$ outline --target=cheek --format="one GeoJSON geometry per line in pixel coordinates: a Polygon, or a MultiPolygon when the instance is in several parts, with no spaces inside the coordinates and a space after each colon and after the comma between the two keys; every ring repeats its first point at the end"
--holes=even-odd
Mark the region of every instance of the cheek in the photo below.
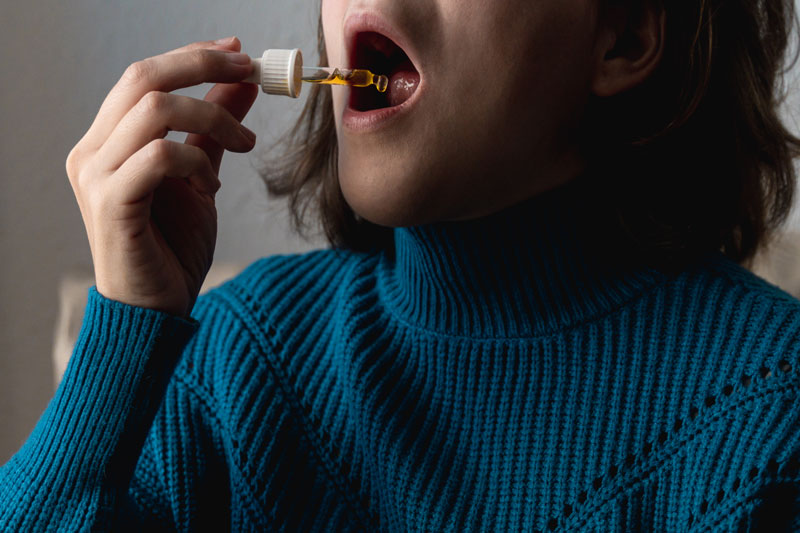
{"type": "Polygon", "coordinates": [[[344,16],[347,6],[346,0],[323,0],[322,5],[322,23],[326,49],[330,65],[339,65],[344,55],[343,28],[343,22],[344,16]]]}
{"type": "Polygon", "coordinates": [[[531,3],[524,9],[491,8],[465,19],[463,24],[455,27],[452,42],[461,44],[459,54],[451,53],[450,65],[457,61],[457,68],[450,71],[456,77],[449,85],[458,87],[458,100],[467,111],[478,115],[472,120],[493,127],[495,143],[509,150],[516,147],[525,153],[525,144],[545,145],[564,135],[563,129],[572,127],[576,111],[581,105],[587,84],[589,64],[591,14],[583,0],[558,0],[558,3],[531,3]],[[470,79],[463,73],[479,73],[470,79]]]}

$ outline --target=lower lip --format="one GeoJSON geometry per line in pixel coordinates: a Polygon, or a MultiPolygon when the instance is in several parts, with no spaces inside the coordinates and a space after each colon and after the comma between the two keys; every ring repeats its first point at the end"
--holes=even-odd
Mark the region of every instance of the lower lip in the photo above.
{"type": "Polygon", "coordinates": [[[419,98],[420,93],[423,89],[423,84],[421,79],[419,85],[409,99],[396,106],[366,111],[359,111],[354,109],[348,104],[344,111],[342,120],[344,128],[352,132],[361,133],[373,132],[390,125],[393,120],[409,112],[419,98]]]}

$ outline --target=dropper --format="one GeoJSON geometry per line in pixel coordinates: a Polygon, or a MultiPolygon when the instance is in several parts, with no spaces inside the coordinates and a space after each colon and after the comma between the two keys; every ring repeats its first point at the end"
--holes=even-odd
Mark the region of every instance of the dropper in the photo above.
{"type": "Polygon", "coordinates": [[[267,49],[260,58],[250,58],[253,65],[253,73],[242,81],[259,84],[264,93],[285,95],[297,98],[300,93],[303,81],[311,83],[325,84],[348,85],[358,87],[367,87],[373,84],[381,92],[385,91],[388,85],[388,78],[384,75],[376,75],[365,69],[344,69],[332,67],[303,67],[302,52],[298,49],[285,50],[281,49],[267,49]]]}
{"type": "Polygon", "coordinates": [[[375,75],[371,71],[364,69],[342,69],[331,67],[303,67],[302,81],[313,83],[326,84],[348,85],[358,87],[367,87],[374,84],[379,92],[385,92],[388,85],[388,78],[384,75],[375,75]]]}

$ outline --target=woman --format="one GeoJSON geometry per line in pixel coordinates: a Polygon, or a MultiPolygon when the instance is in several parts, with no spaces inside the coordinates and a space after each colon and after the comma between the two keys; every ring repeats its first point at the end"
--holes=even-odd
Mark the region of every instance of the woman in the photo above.
{"type": "Polygon", "coordinates": [[[96,271],[81,335],[59,390],[23,448],[0,471],[0,525],[8,529],[114,529],[594,531],[789,530],[800,525],[800,397],[800,304],[741,267],[783,221],[795,191],[792,161],[800,145],[778,119],[775,88],[793,14],[791,2],[558,0],[494,2],[435,0],[429,2],[322,0],[320,55],[332,65],[382,67],[393,83],[385,101],[368,90],[315,89],[277,172],[265,172],[271,191],[289,196],[299,225],[314,211],[333,245],[330,250],[261,259],[232,281],[195,301],[214,250],[217,174],[223,150],[249,151],[256,137],[238,124],[257,95],[255,85],[240,83],[251,71],[237,39],[198,43],[136,63],[126,71],[67,160],[67,171],[86,223],[96,271]],[[203,102],[169,92],[204,81],[218,82],[203,102]],[[168,129],[190,132],[184,145],[162,139],[168,129]]]}

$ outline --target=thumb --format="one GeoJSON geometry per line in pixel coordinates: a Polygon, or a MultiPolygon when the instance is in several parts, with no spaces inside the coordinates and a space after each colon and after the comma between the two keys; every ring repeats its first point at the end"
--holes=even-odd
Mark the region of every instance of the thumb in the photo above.
{"type": "MultiPolygon", "coordinates": [[[[206,95],[204,100],[210,102],[217,103],[230,112],[240,122],[251,108],[257,96],[259,88],[256,84],[239,82],[241,83],[219,83],[213,86],[206,95]]],[[[189,133],[184,143],[202,148],[208,155],[215,173],[218,173],[224,150],[217,142],[207,135],[203,134],[189,133]]]]}

